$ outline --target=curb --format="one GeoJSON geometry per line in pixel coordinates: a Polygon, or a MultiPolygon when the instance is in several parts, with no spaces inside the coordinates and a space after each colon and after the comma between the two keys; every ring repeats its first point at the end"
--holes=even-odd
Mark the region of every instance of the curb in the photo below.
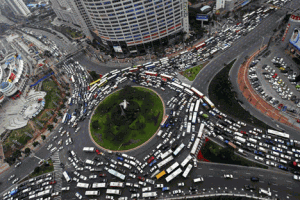
{"type": "MultiPolygon", "coordinates": [[[[91,134],[90,127],[92,117],[90,117],[88,127],[89,136],[91,140],[94,144],[95,145],[99,148],[108,152],[119,152],[124,153],[139,149],[141,147],[147,144],[156,136],[160,129],[160,125],[157,131],[146,141],[140,145],[134,148],[128,150],[124,150],[120,151],[107,149],[101,146],[97,143],[94,140],[91,134]]],[[[162,101],[164,113],[163,114],[163,118],[165,117],[166,111],[164,102],[160,95],[155,91],[151,89],[141,86],[132,86],[134,87],[138,87],[148,89],[154,92],[160,99],[162,101]]],[[[93,116],[95,111],[100,104],[93,110],[91,116],[93,116]]],[[[109,96],[114,93],[122,89],[117,89],[119,90],[116,90],[112,93],[109,96]]],[[[108,97],[107,95],[106,99],[108,97]]]]}

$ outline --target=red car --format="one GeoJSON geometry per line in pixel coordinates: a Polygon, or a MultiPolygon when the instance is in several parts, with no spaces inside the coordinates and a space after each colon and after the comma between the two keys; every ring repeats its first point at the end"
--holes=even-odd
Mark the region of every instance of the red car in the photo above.
{"type": "Polygon", "coordinates": [[[283,104],[279,104],[278,106],[278,110],[279,108],[281,110],[283,106],[283,104]]]}
{"type": "Polygon", "coordinates": [[[56,183],[55,179],[53,182],[52,180],[49,184],[51,185],[56,184],[56,183]]]}
{"type": "Polygon", "coordinates": [[[138,179],[142,181],[145,181],[145,178],[140,176],[138,176],[138,179]]]}
{"type": "Polygon", "coordinates": [[[297,118],[297,123],[300,123],[300,120],[298,119],[297,118]]]}
{"type": "Polygon", "coordinates": [[[102,151],[101,153],[97,148],[95,152],[99,155],[103,155],[102,151]]]}
{"type": "Polygon", "coordinates": [[[106,177],[106,174],[99,174],[100,177],[106,177]]]}
{"type": "Polygon", "coordinates": [[[271,77],[276,78],[278,74],[276,73],[271,77]]]}
{"type": "Polygon", "coordinates": [[[239,131],[243,134],[247,134],[247,132],[245,131],[239,131]]]}
{"type": "Polygon", "coordinates": [[[224,118],[220,115],[218,115],[216,116],[220,119],[224,118]]]}
{"type": "Polygon", "coordinates": [[[147,163],[150,163],[155,159],[154,156],[151,156],[147,161],[147,163]]]}

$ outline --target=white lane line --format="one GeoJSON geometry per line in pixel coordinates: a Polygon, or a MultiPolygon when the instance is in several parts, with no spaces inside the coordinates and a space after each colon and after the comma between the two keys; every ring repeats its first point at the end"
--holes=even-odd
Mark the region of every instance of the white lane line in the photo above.
{"type": "Polygon", "coordinates": [[[258,175],[263,177],[265,175],[258,175]]]}

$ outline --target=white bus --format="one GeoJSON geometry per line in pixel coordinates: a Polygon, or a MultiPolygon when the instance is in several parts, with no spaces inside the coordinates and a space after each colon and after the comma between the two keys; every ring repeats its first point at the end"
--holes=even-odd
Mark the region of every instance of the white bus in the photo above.
{"type": "Polygon", "coordinates": [[[268,129],[267,132],[267,134],[272,134],[270,135],[282,137],[288,139],[289,139],[289,134],[277,131],[276,130],[268,129]]]}
{"type": "Polygon", "coordinates": [[[166,177],[166,181],[169,182],[171,181],[181,173],[182,173],[182,169],[180,168],[178,168],[178,169],[173,172],[173,173],[166,177]]]}
{"type": "Polygon", "coordinates": [[[40,192],[36,194],[36,197],[40,197],[43,196],[48,195],[52,192],[49,190],[50,189],[46,190],[40,192]]]}
{"type": "Polygon", "coordinates": [[[203,96],[203,99],[212,109],[215,108],[215,105],[211,102],[209,98],[205,96],[204,98],[203,96]]]}
{"type": "Polygon", "coordinates": [[[85,152],[93,152],[91,153],[95,152],[96,148],[95,150],[95,147],[84,147],[83,150],[85,152]]]}
{"type": "Polygon", "coordinates": [[[172,82],[171,85],[179,89],[183,90],[184,88],[184,87],[176,83],[172,82]]]}
{"type": "Polygon", "coordinates": [[[199,98],[196,102],[194,111],[197,112],[199,111],[200,104],[200,100],[199,98]]]}
{"type": "Polygon", "coordinates": [[[195,104],[196,103],[191,103],[189,110],[189,112],[193,112],[195,104]]]}
{"type": "Polygon", "coordinates": [[[238,136],[236,136],[235,135],[234,140],[238,141],[242,143],[245,143],[246,141],[246,139],[238,136]]]}
{"type": "Polygon", "coordinates": [[[195,88],[193,86],[191,89],[199,98],[203,98],[204,94],[203,96],[203,93],[202,93],[195,88]]]}
{"type": "Polygon", "coordinates": [[[197,118],[197,112],[194,112],[193,115],[192,120],[192,124],[196,124],[197,118]]]}
{"type": "Polygon", "coordinates": [[[125,175],[118,172],[113,169],[108,169],[107,171],[112,175],[113,175],[117,177],[122,180],[125,180],[126,176],[125,175]]]}
{"type": "Polygon", "coordinates": [[[192,148],[190,154],[195,155],[196,153],[196,151],[198,147],[200,142],[200,138],[196,138],[196,139],[192,148]]]}
{"type": "Polygon", "coordinates": [[[109,185],[111,187],[115,187],[124,188],[124,182],[110,182],[109,185]]]}
{"type": "Polygon", "coordinates": [[[174,158],[171,154],[169,157],[163,160],[159,163],[157,165],[158,168],[161,168],[162,167],[174,159],[174,158]]]}
{"type": "Polygon", "coordinates": [[[256,144],[257,142],[257,140],[252,138],[248,138],[248,142],[249,141],[252,143],[256,144]]]}
{"type": "Polygon", "coordinates": [[[191,122],[188,122],[187,125],[187,133],[191,133],[191,122]]]}
{"type": "Polygon", "coordinates": [[[117,189],[107,189],[106,192],[106,194],[119,195],[121,195],[121,190],[117,189]]]}
{"type": "Polygon", "coordinates": [[[173,152],[170,148],[169,150],[163,153],[161,153],[161,159],[163,160],[164,159],[173,153],[173,152]]]}
{"type": "Polygon", "coordinates": [[[188,178],[187,177],[191,170],[193,166],[191,165],[193,164],[189,164],[185,170],[182,175],[184,178],[188,178]]]}
{"type": "Polygon", "coordinates": [[[186,89],[185,87],[184,92],[191,96],[195,93],[194,92],[187,88],[186,89]]]}
{"type": "Polygon", "coordinates": [[[95,161],[94,161],[87,159],[86,158],[85,163],[91,165],[95,165],[95,161]]]}
{"type": "Polygon", "coordinates": [[[63,174],[64,177],[67,182],[71,182],[72,180],[66,171],[64,171],[63,174]]]}
{"type": "Polygon", "coordinates": [[[144,192],[143,194],[142,192],[142,197],[145,198],[157,197],[157,192],[144,192]]]}
{"type": "Polygon", "coordinates": [[[236,136],[243,137],[243,134],[238,132],[234,132],[235,137],[236,136]]]}
{"type": "Polygon", "coordinates": [[[103,188],[107,188],[107,183],[103,182],[101,183],[93,183],[92,186],[93,189],[103,188]]]}
{"type": "Polygon", "coordinates": [[[166,172],[169,174],[180,165],[178,164],[180,163],[176,162],[174,163],[170,166],[170,167],[166,169],[166,172]]]}
{"type": "Polygon", "coordinates": [[[173,153],[174,156],[177,156],[180,152],[185,146],[184,143],[181,143],[175,150],[173,153]]]}
{"type": "Polygon", "coordinates": [[[130,67],[129,67],[122,69],[121,72],[124,72],[129,70],[130,69],[132,68],[130,67]]]}
{"type": "Polygon", "coordinates": [[[100,195],[100,191],[95,190],[93,191],[86,191],[85,194],[87,196],[99,196],[100,195]]]}
{"type": "Polygon", "coordinates": [[[192,158],[191,154],[190,156],[189,154],[181,164],[182,167],[186,167],[185,166],[192,158]]]}
{"type": "Polygon", "coordinates": [[[200,126],[197,137],[201,139],[202,135],[203,137],[204,126],[206,126],[202,123],[201,122],[200,126]]]}
{"type": "Polygon", "coordinates": [[[75,83],[75,80],[73,75],[72,74],[71,79],[72,83],[75,83]]]}
{"type": "Polygon", "coordinates": [[[84,183],[78,182],[76,186],[78,188],[86,188],[86,189],[91,187],[91,185],[87,183],[84,183]]]}

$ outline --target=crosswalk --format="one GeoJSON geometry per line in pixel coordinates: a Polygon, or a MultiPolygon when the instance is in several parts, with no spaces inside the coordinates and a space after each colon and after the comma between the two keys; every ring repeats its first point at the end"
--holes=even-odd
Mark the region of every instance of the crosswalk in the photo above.
{"type": "MultiPolygon", "coordinates": [[[[51,156],[52,162],[53,160],[54,172],[55,172],[54,175],[54,180],[56,180],[56,184],[54,186],[54,192],[61,192],[62,182],[62,173],[63,173],[62,169],[60,165],[60,160],[58,152],[57,151],[51,156]]],[[[61,194],[58,194],[60,195],[53,198],[55,200],[61,200],[61,194]]]]}

